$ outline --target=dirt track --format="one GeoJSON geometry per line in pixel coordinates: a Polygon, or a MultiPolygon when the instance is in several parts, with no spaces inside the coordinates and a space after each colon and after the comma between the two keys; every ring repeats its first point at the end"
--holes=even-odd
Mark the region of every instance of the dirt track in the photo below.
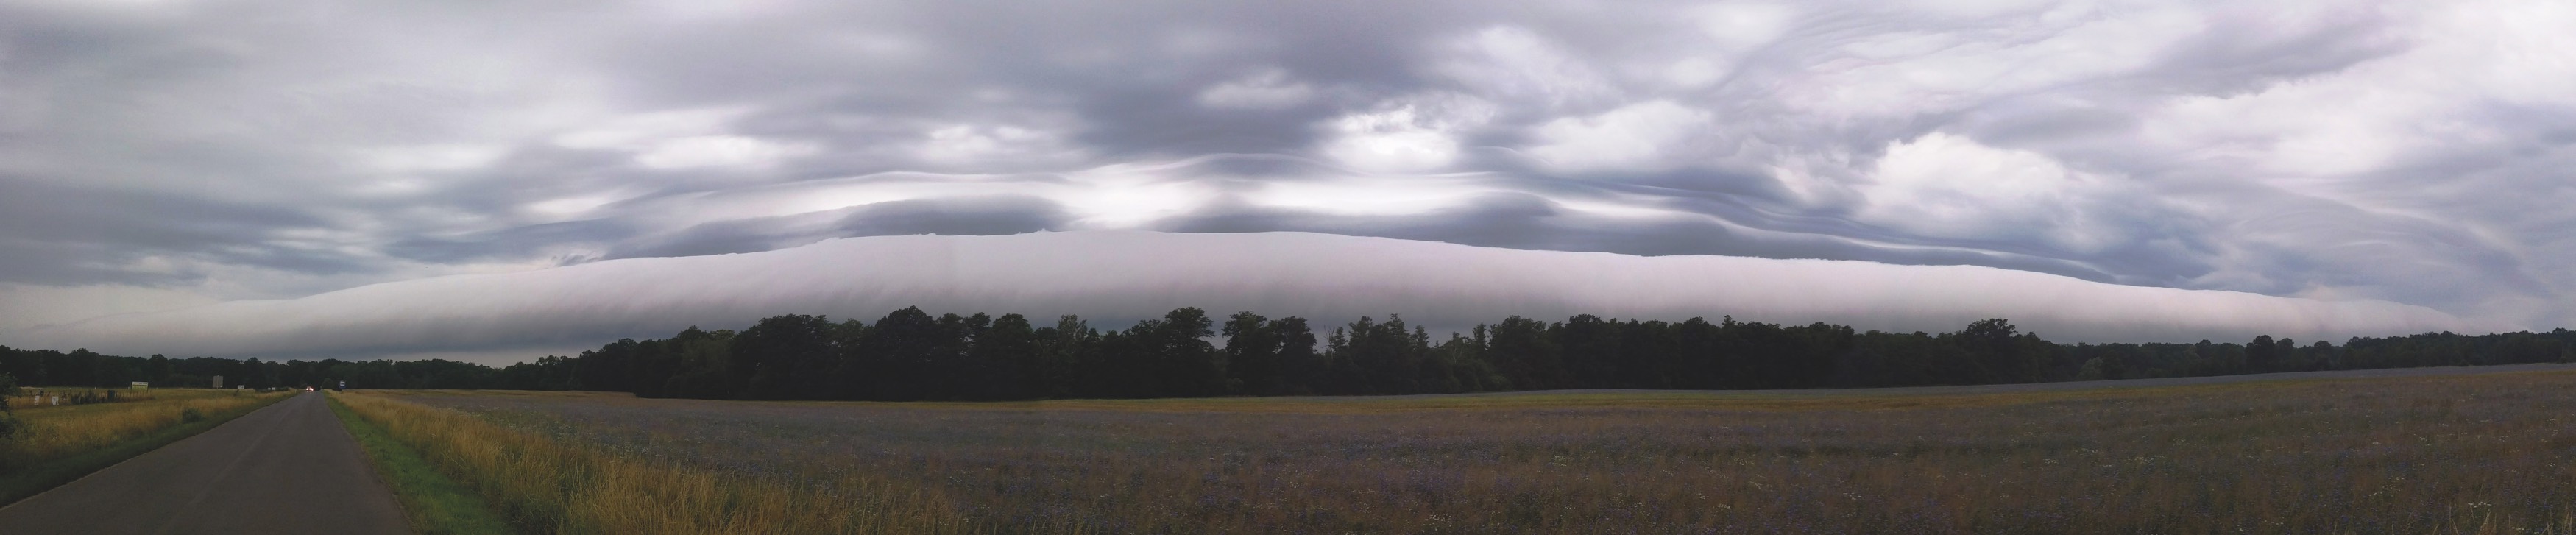
{"type": "Polygon", "coordinates": [[[308,393],[256,411],[199,434],[117,464],[73,482],[0,509],[0,533],[191,534],[390,534],[410,532],[396,499],[378,479],[355,442],[329,410],[321,393],[308,393]]]}

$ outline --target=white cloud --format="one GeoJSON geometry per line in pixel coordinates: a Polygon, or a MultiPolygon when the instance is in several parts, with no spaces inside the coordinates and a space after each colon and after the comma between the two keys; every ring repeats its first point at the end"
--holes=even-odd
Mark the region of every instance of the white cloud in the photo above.
{"type": "Polygon", "coordinates": [[[1667,65],[1661,73],[1666,82],[1683,88],[1702,88],[1714,83],[1721,79],[1725,74],[1720,65],[1706,58],[1686,58],[1667,65]]]}
{"type": "Polygon", "coordinates": [[[743,106],[717,106],[710,107],[628,114],[597,122],[592,125],[559,133],[550,138],[555,145],[572,148],[632,150],[645,147],[666,139],[721,133],[729,124],[752,110],[743,106]]]}
{"type": "MultiPolygon", "coordinates": [[[[2430,14],[2436,22],[2420,54],[2429,62],[2423,66],[2446,65],[2467,75],[2478,87],[2505,101],[2527,104],[2565,104],[2576,100],[2576,58],[2562,52],[2576,48],[2576,33],[2565,29],[2576,22],[2576,3],[2539,1],[2444,2],[2450,8],[2430,14]]],[[[2447,77],[2418,71],[2419,81],[2438,82],[2447,77]]]]}
{"type": "Polygon", "coordinates": [[[592,195],[559,198],[527,203],[523,207],[523,211],[542,221],[561,221],[574,219],[591,214],[602,207],[627,197],[622,193],[611,192],[592,195]]]}
{"type": "Polygon", "coordinates": [[[1768,43],[1787,34],[1798,15],[1797,9],[1785,5],[1764,3],[1723,3],[1696,7],[1691,13],[1699,30],[1711,40],[1731,50],[1740,50],[1768,43]]]}
{"type": "Polygon", "coordinates": [[[1155,164],[1121,164],[1069,173],[1069,184],[1054,189],[1048,197],[1073,213],[1080,228],[1107,229],[1133,228],[1198,208],[1218,198],[1218,191],[1205,183],[1168,175],[1164,166],[1155,164]]]}
{"type": "Polygon", "coordinates": [[[1542,144],[1528,149],[1531,153],[1563,169],[1578,171],[1649,171],[1673,166],[1679,144],[1689,139],[1694,133],[1711,126],[1712,117],[1709,113],[1664,100],[1655,100],[1625,106],[1593,116],[1561,118],[1539,126],[1534,133],[1542,144]]]}
{"type": "Polygon", "coordinates": [[[458,171],[480,168],[490,164],[506,153],[508,147],[497,144],[473,143],[447,143],[382,147],[360,150],[357,158],[368,168],[374,171],[388,173],[403,173],[427,171],[458,171]]]}
{"type": "Polygon", "coordinates": [[[1962,19],[1970,19],[2025,14],[2067,4],[2056,0],[1948,0],[1937,2],[1919,2],[1909,6],[1929,15],[1962,19]]]}
{"type": "Polygon", "coordinates": [[[1472,88],[1480,95],[1495,99],[1517,100],[1545,108],[1589,102],[1615,95],[1618,89],[1597,72],[1585,58],[1564,51],[1557,43],[1527,28],[1507,25],[1485,28],[1452,44],[1455,56],[1440,65],[1436,71],[1472,88]]]}
{"type": "Polygon", "coordinates": [[[1345,115],[1331,122],[1330,127],[1335,136],[1323,148],[1324,154],[1347,165],[1366,170],[1386,172],[1428,171],[1444,168],[1456,159],[1460,150],[1459,137],[1489,121],[1494,113],[1493,105],[1475,97],[1452,94],[1434,94],[1401,99],[1382,105],[1375,111],[1345,115]]]}
{"type": "Polygon", "coordinates": [[[2111,244],[2118,236],[2104,234],[2104,227],[2087,219],[2105,202],[2143,202],[2137,199],[2118,200],[2098,198],[2118,191],[2110,178],[2072,169],[2042,154],[1983,146],[1968,138],[1942,133],[1934,133],[1909,141],[1891,144],[1870,175],[1872,181],[1857,188],[1869,201],[1856,215],[1861,220],[1926,235],[1959,238],[1987,238],[2018,235],[2040,236],[2058,247],[2092,251],[2111,244]]]}
{"type": "MultiPolygon", "coordinates": [[[[1876,32],[1833,43],[1817,69],[1784,79],[1783,101],[1795,108],[1830,117],[1927,114],[1953,110],[2002,96],[2143,71],[2162,58],[2176,44],[2200,35],[2210,22],[2200,11],[2183,5],[2109,6],[2066,4],[2044,17],[2008,17],[1971,23],[1965,27],[1876,32]]],[[[1997,5],[2000,11],[2014,11],[2021,7],[1997,5]]]]}
{"type": "Polygon", "coordinates": [[[763,169],[776,165],[787,159],[814,153],[818,148],[809,143],[780,141],[730,133],[732,124],[752,112],[754,107],[735,105],[672,110],[622,115],[558,133],[550,137],[551,144],[567,148],[622,151],[631,154],[632,161],[642,168],[664,170],[715,168],[763,169]]]}
{"type": "Polygon", "coordinates": [[[1309,101],[1316,91],[1308,84],[1291,79],[1286,71],[1272,68],[1260,70],[1240,78],[1211,86],[1197,94],[1197,101],[1203,106],[1222,109],[1278,109],[1292,107],[1309,101]]]}
{"type": "Polygon", "coordinates": [[[813,148],[792,144],[778,143],[750,137],[725,135],[710,135],[661,140],[634,158],[637,163],[648,168],[663,169],[680,169],[714,167],[765,167],[776,164],[782,159],[811,152],[813,148]]]}
{"type": "MultiPolygon", "coordinates": [[[[120,314],[167,311],[214,304],[218,300],[195,292],[185,290],[124,285],[98,285],[55,287],[0,283],[0,300],[13,306],[0,307],[0,332],[15,331],[41,326],[120,314]]],[[[150,270],[156,266],[138,266],[150,270]]]]}
{"type": "Polygon", "coordinates": [[[1013,125],[953,124],[934,129],[926,133],[914,149],[915,156],[923,161],[944,166],[980,169],[1062,161],[1074,155],[1057,135],[1047,131],[1013,125]]]}
{"type": "Polygon", "coordinates": [[[1337,215],[1403,215],[1420,214],[1460,206],[1478,196],[1498,191],[1477,180],[1435,177],[1411,177],[1401,183],[1390,184],[1379,181],[1351,179],[1335,180],[1305,180],[1267,184],[1250,196],[1253,202],[1265,206],[1337,215]]]}

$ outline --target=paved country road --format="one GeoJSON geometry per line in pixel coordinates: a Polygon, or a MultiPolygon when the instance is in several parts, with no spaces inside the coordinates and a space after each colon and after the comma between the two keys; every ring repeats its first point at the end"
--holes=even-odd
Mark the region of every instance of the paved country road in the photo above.
{"type": "Polygon", "coordinates": [[[0,509],[0,534],[394,534],[410,532],[396,499],[377,477],[361,450],[328,408],[322,393],[312,392],[265,407],[204,432],[128,460],[51,490],[0,509]]]}

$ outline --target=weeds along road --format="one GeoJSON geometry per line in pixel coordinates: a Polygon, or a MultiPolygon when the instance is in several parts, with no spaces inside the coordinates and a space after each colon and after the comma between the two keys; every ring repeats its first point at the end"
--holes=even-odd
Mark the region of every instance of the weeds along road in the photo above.
{"type": "Polygon", "coordinates": [[[312,392],[263,408],[206,431],[107,468],[70,483],[0,509],[0,533],[191,534],[393,534],[410,532],[395,497],[377,478],[356,443],[335,418],[320,392],[312,392]]]}

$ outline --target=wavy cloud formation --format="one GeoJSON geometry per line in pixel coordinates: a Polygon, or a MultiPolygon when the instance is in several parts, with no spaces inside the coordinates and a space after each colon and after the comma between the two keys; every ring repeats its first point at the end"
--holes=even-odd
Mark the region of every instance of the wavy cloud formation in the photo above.
{"type": "Polygon", "coordinates": [[[860,1],[425,3],[0,0],[0,343],[35,344],[34,329],[111,313],[165,311],[214,301],[288,299],[398,280],[787,249],[849,236],[1013,234],[1039,231],[1310,232],[1532,250],[1846,260],[1917,266],[1980,266],[2122,285],[2422,306],[2484,326],[2550,328],[2576,318],[2576,70],[2576,5],[2561,0],[2363,1],[2023,0],[1630,2],[1609,10],[1589,2],[1221,3],[1157,0],[1091,4],[860,1]]]}
{"type": "Polygon", "coordinates": [[[2319,301],[2242,293],[2120,286],[2036,273],[1968,266],[1901,266],[1867,262],[1531,251],[1306,233],[1226,235],[1135,232],[1071,232],[982,237],[921,236],[853,238],[758,253],[621,260],[506,274],[452,276],[373,285],[290,300],[233,302],[167,312],[106,317],[28,333],[43,343],[118,351],[184,346],[217,355],[289,357],[403,355],[425,348],[489,352],[506,362],[522,351],[584,346],[619,337],[665,336],[686,326],[739,327],[758,317],[783,313],[817,313],[871,320],[893,309],[917,305],[934,312],[1017,312],[1044,319],[1078,313],[1100,326],[1118,326],[1184,306],[1308,317],[1326,325],[1394,313],[1430,328],[1453,331],[1516,314],[1556,320],[1577,313],[1666,320],[1733,315],[1742,319],[1798,323],[1821,321],[1894,331],[1948,331],[1986,317],[2005,317],[2056,340],[2173,340],[2250,338],[2258,333],[2313,339],[2365,334],[2463,329],[2466,323],[2431,309],[2376,301],[2319,301]]]}

